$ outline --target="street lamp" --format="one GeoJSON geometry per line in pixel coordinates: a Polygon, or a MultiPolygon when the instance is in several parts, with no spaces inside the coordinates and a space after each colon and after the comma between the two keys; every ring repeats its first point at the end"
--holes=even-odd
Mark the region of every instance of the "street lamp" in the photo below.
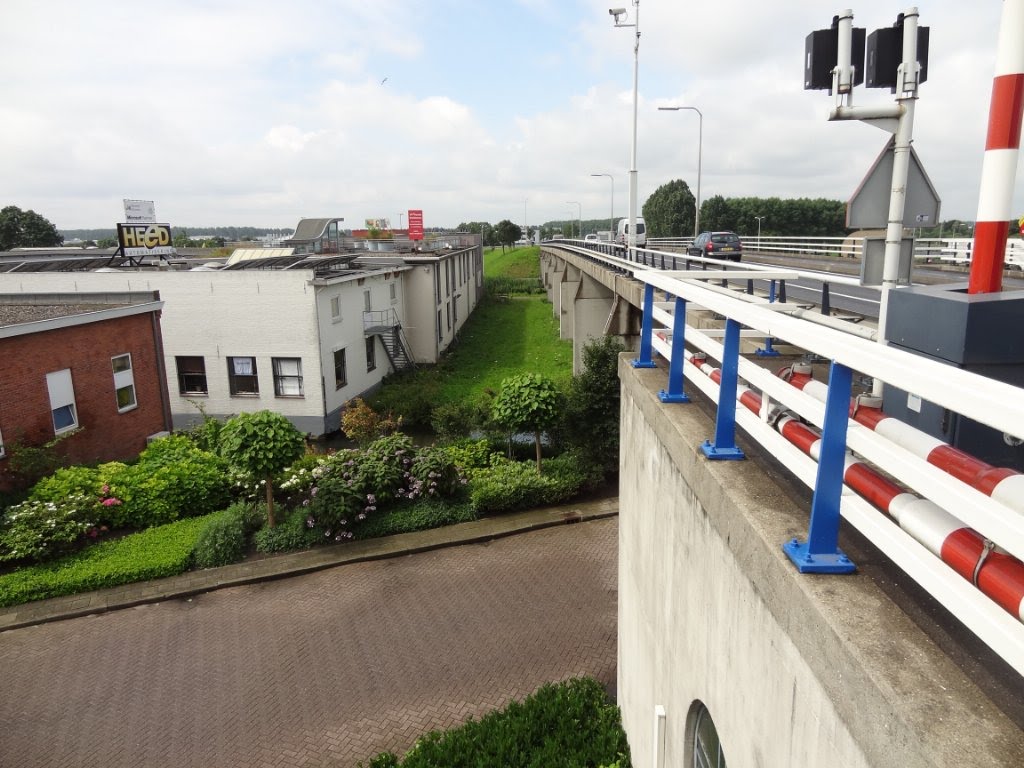
{"type": "Polygon", "coordinates": [[[592,173],[591,177],[606,177],[610,179],[611,193],[611,202],[609,224],[609,236],[613,242],[615,237],[614,214],[614,179],[611,174],[603,173],[592,173]]]}
{"type": "Polygon", "coordinates": [[[671,106],[667,107],[658,107],[662,111],[673,111],[690,110],[696,112],[699,117],[698,169],[695,220],[695,225],[694,236],[696,237],[700,231],[701,182],[702,168],[702,129],[703,117],[702,113],[698,108],[690,106],[671,106]]]}
{"type": "Polygon", "coordinates": [[[761,226],[762,220],[766,218],[766,216],[754,216],[758,223],[757,242],[757,248],[760,252],[761,245],[760,241],[761,237],[761,226]]]}
{"type": "Polygon", "coordinates": [[[523,237],[529,241],[528,225],[527,212],[527,206],[528,198],[524,198],[524,222],[523,237]]]}
{"type": "Polygon", "coordinates": [[[578,224],[577,237],[582,239],[582,208],[581,203],[574,201],[567,201],[566,200],[567,204],[574,205],[578,206],[578,224]]]}
{"type": "Polygon", "coordinates": [[[626,10],[622,8],[615,8],[609,9],[609,13],[613,16],[615,27],[633,27],[635,31],[633,81],[633,122],[632,129],[631,162],[629,174],[629,200],[627,240],[628,247],[631,253],[635,248],[636,240],[637,173],[636,165],[637,145],[637,114],[638,92],[638,55],[640,38],[639,19],[639,0],[632,0],[632,4],[635,9],[634,16],[634,23],[630,24],[622,23],[621,19],[626,16],[626,10]]]}

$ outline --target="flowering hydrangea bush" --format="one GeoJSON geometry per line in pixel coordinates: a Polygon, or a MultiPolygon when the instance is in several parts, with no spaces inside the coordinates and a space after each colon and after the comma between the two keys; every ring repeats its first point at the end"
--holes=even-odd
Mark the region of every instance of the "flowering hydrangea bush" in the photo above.
{"type": "Polygon", "coordinates": [[[306,523],[308,527],[322,529],[325,538],[340,541],[353,538],[352,528],[383,506],[402,500],[414,500],[422,496],[450,496],[465,484],[465,479],[442,451],[429,448],[417,450],[408,436],[397,434],[378,439],[364,450],[347,450],[336,453],[309,470],[308,475],[296,472],[292,486],[297,488],[308,483],[308,497],[302,502],[308,509],[306,523]]]}
{"type": "Polygon", "coordinates": [[[11,507],[6,511],[0,524],[0,561],[33,560],[38,561],[47,559],[72,548],[85,537],[98,535],[99,529],[96,524],[98,513],[98,501],[95,497],[78,494],[73,494],[60,501],[29,500],[11,507]]]}

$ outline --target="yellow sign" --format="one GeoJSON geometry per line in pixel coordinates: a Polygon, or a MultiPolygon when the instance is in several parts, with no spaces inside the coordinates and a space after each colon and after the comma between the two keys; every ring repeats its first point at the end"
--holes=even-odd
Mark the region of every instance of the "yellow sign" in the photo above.
{"type": "Polygon", "coordinates": [[[171,229],[169,224],[141,223],[139,224],[118,224],[118,237],[119,243],[127,256],[166,254],[173,253],[171,229]]]}

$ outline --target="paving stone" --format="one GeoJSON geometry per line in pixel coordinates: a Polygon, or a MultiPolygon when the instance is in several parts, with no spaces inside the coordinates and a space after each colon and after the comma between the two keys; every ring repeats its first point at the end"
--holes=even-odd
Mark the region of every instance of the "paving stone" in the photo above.
{"type": "Polygon", "coordinates": [[[486,542],[343,566],[300,576],[224,589],[0,633],[0,766],[206,767],[263,766],[354,766],[384,749],[404,753],[424,731],[454,726],[525,696],[542,684],[587,673],[611,688],[615,683],[616,645],[617,520],[610,518],[540,530],[486,542]]]}

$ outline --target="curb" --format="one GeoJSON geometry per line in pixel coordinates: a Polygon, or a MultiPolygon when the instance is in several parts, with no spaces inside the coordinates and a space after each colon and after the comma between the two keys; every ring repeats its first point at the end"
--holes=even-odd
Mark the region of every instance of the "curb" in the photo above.
{"type": "Polygon", "coordinates": [[[164,579],[139,582],[66,596],[40,600],[0,609],[0,632],[193,596],[221,589],[292,577],[346,565],[421,553],[451,547],[484,542],[556,526],[609,518],[618,515],[618,498],[613,498],[542,508],[422,531],[328,546],[215,568],[193,571],[164,579]]]}

